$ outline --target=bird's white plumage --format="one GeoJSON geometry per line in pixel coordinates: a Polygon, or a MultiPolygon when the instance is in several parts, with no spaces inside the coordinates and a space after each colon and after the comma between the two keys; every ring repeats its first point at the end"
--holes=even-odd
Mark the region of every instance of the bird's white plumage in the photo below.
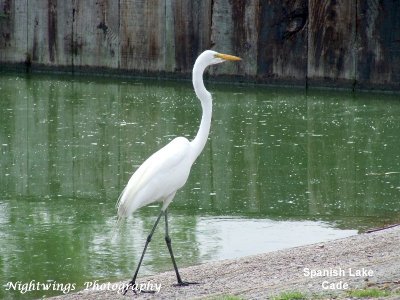
{"type": "Polygon", "coordinates": [[[211,95],[206,89],[203,82],[203,71],[210,65],[217,64],[227,60],[240,60],[240,58],[231,55],[221,54],[211,50],[205,50],[197,59],[194,65],[192,77],[194,89],[197,96],[201,102],[203,112],[199,130],[194,140],[190,142],[185,137],[177,137],[164,147],[148,158],[136,171],[132,176],[120,196],[117,204],[119,217],[126,217],[141,207],[157,201],[162,201],[163,205],[162,210],[165,210],[172,200],[177,190],[181,188],[187,181],[190,171],[192,165],[205,146],[208,136],[210,128],[212,111],[212,100],[211,95]]]}
{"type": "MultiPolygon", "coordinates": [[[[132,176],[120,197],[118,204],[118,215],[121,217],[126,217],[136,210],[153,202],[166,200],[185,184],[189,175],[192,163],[190,154],[192,149],[190,143],[185,137],[178,137],[149,157],[137,170],[132,176]]],[[[164,203],[167,207],[169,203],[164,203]]]]}

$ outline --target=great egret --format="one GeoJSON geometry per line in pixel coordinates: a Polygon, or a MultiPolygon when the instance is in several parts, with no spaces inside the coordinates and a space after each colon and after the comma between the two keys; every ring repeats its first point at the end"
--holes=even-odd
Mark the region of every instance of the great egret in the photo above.
{"type": "Polygon", "coordinates": [[[182,281],[176,264],[171,245],[171,241],[168,231],[167,208],[173,199],[177,190],[181,188],[187,181],[190,171],[192,165],[203,149],[205,145],[209,134],[212,112],[212,96],[206,89],[203,82],[203,74],[206,67],[226,61],[237,61],[242,60],[238,57],[220,53],[210,50],[206,50],[197,58],[193,68],[192,79],[195,92],[201,102],[202,110],[202,117],[199,129],[195,138],[191,141],[183,137],[178,137],[149,157],[136,171],[132,176],[119,198],[117,205],[119,218],[130,216],[135,211],[144,206],[157,201],[163,202],[161,211],[146,241],[143,251],[133,278],[125,290],[124,295],[130,287],[135,287],[137,275],[148,245],[157,226],[162,216],[165,215],[165,239],[173,264],[179,286],[184,286],[191,283],[182,281]]]}

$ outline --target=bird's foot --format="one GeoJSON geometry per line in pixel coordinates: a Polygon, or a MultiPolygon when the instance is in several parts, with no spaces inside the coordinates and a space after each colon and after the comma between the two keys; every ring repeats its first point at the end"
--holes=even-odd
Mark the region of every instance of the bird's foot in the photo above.
{"type": "Polygon", "coordinates": [[[123,295],[127,295],[125,294],[129,291],[127,290],[132,290],[134,294],[143,293],[147,293],[154,294],[155,292],[156,291],[150,290],[142,289],[142,286],[139,285],[132,281],[130,281],[126,287],[124,289],[123,295]]]}
{"type": "Polygon", "coordinates": [[[137,285],[134,281],[130,281],[125,287],[123,292],[123,296],[124,294],[125,296],[128,291],[128,290],[132,290],[136,295],[136,289],[137,285]]]}
{"type": "Polygon", "coordinates": [[[192,285],[201,284],[197,282],[189,282],[185,281],[181,281],[177,283],[172,286],[182,287],[192,285]]]}

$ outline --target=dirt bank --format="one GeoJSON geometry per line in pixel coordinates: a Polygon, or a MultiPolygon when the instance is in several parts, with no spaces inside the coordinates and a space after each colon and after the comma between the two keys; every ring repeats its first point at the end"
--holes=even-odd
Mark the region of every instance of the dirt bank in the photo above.
{"type": "MultiPolygon", "coordinates": [[[[139,283],[161,284],[160,292],[153,294],[138,294],[135,299],[174,299],[213,298],[223,295],[236,295],[246,299],[267,299],[286,291],[300,291],[311,299],[318,297],[324,299],[335,297],[346,298],[347,291],[374,287],[389,289],[391,294],[383,299],[400,299],[399,289],[400,285],[400,225],[396,227],[328,242],[299,247],[236,259],[204,264],[187,268],[181,270],[182,279],[199,282],[201,284],[184,287],[174,287],[175,277],[174,272],[167,272],[157,275],[139,279],[139,283]]],[[[82,291],[77,293],[51,298],[61,300],[84,299],[128,299],[115,291],[116,284],[110,285],[106,291],[82,291]]],[[[133,297],[132,290],[128,296],[133,297]]]]}

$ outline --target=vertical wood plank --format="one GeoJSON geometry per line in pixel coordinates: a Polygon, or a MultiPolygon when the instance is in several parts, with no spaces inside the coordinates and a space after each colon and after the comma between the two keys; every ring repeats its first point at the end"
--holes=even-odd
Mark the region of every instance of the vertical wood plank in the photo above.
{"type": "Polygon", "coordinates": [[[174,72],[176,67],[175,58],[175,45],[174,41],[175,33],[174,18],[173,1],[165,1],[165,72],[174,72]]]}
{"type": "Polygon", "coordinates": [[[237,74],[242,76],[253,75],[257,74],[257,42],[258,36],[257,32],[258,22],[257,15],[258,17],[259,2],[255,0],[254,1],[236,0],[215,0],[213,3],[211,35],[211,43],[216,51],[226,53],[230,53],[242,56],[243,61],[236,64],[224,64],[212,69],[209,73],[216,74],[222,74],[233,75],[237,74]]]}
{"type": "Polygon", "coordinates": [[[160,0],[120,0],[120,37],[121,41],[120,64],[121,69],[125,69],[150,72],[160,71],[164,71],[165,55],[165,33],[164,29],[165,19],[165,2],[160,0]]]}
{"type": "Polygon", "coordinates": [[[15,44],[14,35],[14,23],[15,25],[14,16],[14,8],[13,4],[11,0],[0,0],[0,60],[3,62],[7,62],[11,59],[9,57],[9,50],[11,47],[15,47],[14,42],[15,44]]]}
{"type": "Polygon", "coordinates": [[[257,62],[258,67],[257,72],[259,78],[264,82],[291,82],[303,85],[306,85],[307,65],[307,40],[308,4],[308,0],[284,1],[265,1],[261,3],[259,15],[260,23],[259,28],[257,62]]]}
{"type": "Polygon", "coordinates": [[[74,66],[78,66],[82,67],[86,66],[99,67],[118,68],[119,58],[119,5],[118,1],[108,0],[88,0],[86,1],[76,1],[75,8],[74,24],[73,29],[74,42],[76,46],[76,51],[74,54],[74,66]]]}
{"type": "Polygon", "coordinates": [[[56,40],[56,46],[57,52],[55,56],[57,63],[62,66],[73,66],[73,58],[72,53],[74,52],[73,35],[73,24],[75,15],[75,11],[74,7],[75,3],[75,0],[67,0],[61,1],[57,0],[57,33],[55,34],[56,40]]]}
{"type": "Polygon", "coordinates": [[[309,22],[308,45],[308,76],[310,84],[329,84],[345,86],[352,86],[355,78],[355,52],[354,48],[356,37],[355,33],[356,25],[356,1],[309,0],[309,22]]]}
{"type": "Polygon", "coordinates": [[[48,66],[53,66],[72,67],[72,33],[73,11],[73,0],[66,1],[48,0],[29,0],[28,5],[29,15],[27,21],[28,25],[27,38],[28,52],[32,59],[32,66],[34,69],[37,64],[48,66]]]}
{"type": "Polygon", "coordinates": [[[234,29],[233,33],[235,37],[234,42],[235,48],[233,53],[242,57],[243,57],[243,61],[238,67],[239,75],[244,76],[253,76],[257,74],[257,64],[258,42],[258,37],[259,19],[258,19],[260,4],[263,2],[258,0],[248,1],[239,1],[235,1],[232,1],[233,7],[233,13],[232,17],[234,21],[234,29]],[[243,2],[244,2],[244,12],[242,8],[243,2]]]}
{"type": "Polygon", "coordinates": [[[357,0],[357,7],[358,40],[357,65],[357,81],[361,88],[375,86],[380,87],[384,87],[389,84],[391,88],[400,89],[400,3],[390,0],[379,1],[377,0],[369,0],[363,1],[357,0]]]}
{"type": "Polygon", "coordinates": [[[194,1],[176,0],[172,2],[171,10],[173,17],[173,29],[174,35],[171,41],[171,35],[168,35],[167,45],[173,42],[174,48],[175,69],[170,71],[186,73],[190,73],[196,58],[201,52],[210,47],[210,36],[211,14],[211,0],[204,1],[198,0],[194,1]]]}
{"type": "Polygon", "coordinates": [[[233,52],[232,30],[233,26],[233,22],[231,17],[232,9],[230,4],[228,0],[217,0],[213,2],[212,14],[211,42],[214,50],[221,52],[233,52]]]}
{"type": "Polygon", "coordinates": [[[32,58],[32,64],[44,64],[48,65],[55,64],[56,43],[57,25],[57,6],[55,1],[38,0],[28,1],[28,11],[29,11],[27,39],[29,52],[32,58]]]}
{"type": "Polygon", "coordinates": [[[27,4],[27,0],[0,0],[0,61],[8,63],[17,63],[24,62],[31,59],[27,55],[27,45],[26,41],[27,37],[27,19],[28,15],[27,4]]]}

